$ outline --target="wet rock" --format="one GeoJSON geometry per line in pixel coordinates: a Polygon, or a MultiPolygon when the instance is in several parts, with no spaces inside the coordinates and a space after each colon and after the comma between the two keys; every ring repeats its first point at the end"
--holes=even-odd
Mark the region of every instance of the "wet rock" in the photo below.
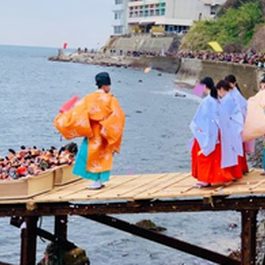
{"type": "Polygon", "coordinates": [[[86,254],[85,250],[82,249],[77,247],[73,244],[73,246],[72,247],[67,249],[55,243],[50,243],[47,247],[45,251],[44,256],[41,260],[41,261],[36,264],[39,265],[55,265],[59,264],[70,265],[90,265],[90,263],[89,259],[86,254]]]}
{"type": "Polygon", "coordinates": [[[237,228],[239,226],[235,223],[230,223],[228,227],[229,227],[229,231],[230,230],[237,228]]]}
{"type": "Polygon", "coordinates": [[[176,92],[175,95],[175,97],[183,97],[183,98],[187,96],[184,94],[182,94],[178,92],[176,92]]]}
{"type": "Polygon", "coordinates": [[[257,168],[262,168],[262,154],[264,146],[263,143],[263,138],[260,138],[256,140],[255,147],[255,152],[249,156],[249,163],[250,163],[252,167],[257,168]]]}
{"type": "Polygon", "coordinates": [[[265,219],[264,215],[265,215],[264,211],[261,211],[260,214],[262,216],[262,220],[259,221],[257,227],[257,254],[256,263],[257,265],[261,265],[265,264],[263,262],[265,251],[265,219]]]}
{"type": "MultiPolygon", "coordinates": [[[[241,251],[240,250],[237,250],[230,252],[231,253],[227,256],[229,257],[235,260],[236,260],[240,261],[241,259],[241,251]]],[[[231,251],[230,249],[229,251],[231,251]]]]}
{"type": "Polygon", "coordinates": [[[166,228],[158,226],[153,222],[151,220],[147,219],[143,220],[142,220],[136,223],[136,226],[152,231],[159,232],[163,232],[167,230],[166,228]]]}

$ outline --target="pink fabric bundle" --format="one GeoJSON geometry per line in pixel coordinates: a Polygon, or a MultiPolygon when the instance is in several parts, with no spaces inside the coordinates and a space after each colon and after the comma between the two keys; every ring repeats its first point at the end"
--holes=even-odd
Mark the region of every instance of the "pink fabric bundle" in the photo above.
{"type": "Polygon", "coordinates": [[[205,85],[203,84],[198,83],[193,89],[193,94],[199,97],[202,97],[203,95],[203,93],[205,89],[205,85]]]}

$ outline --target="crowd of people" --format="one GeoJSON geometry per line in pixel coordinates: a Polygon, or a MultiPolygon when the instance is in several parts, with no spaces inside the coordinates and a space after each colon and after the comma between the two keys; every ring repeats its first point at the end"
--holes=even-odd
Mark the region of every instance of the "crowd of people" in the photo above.
{"type": "MultiPolygon", "coordinates": [[[[235,76],[229,75],[222,79],[216,85],[211,77],[206,77],[200,81],[204,86],[204,91],[205,97],[202,101],[190,125],[194,140],[191,152],[192,162],[192,176],[198,180],[197,187],[207,187],[213,185],[234,181],[243,177],[244,174],[248,173],[248,167],[246,157],[246,153],[250,151],[250,146],[253,146],[253,142],[247,140],[255,138],[248,131],[244,132],[246,120],[251,123],[253,118],[249,117],[253,113],[249,113],[248,102],[243,96],[237,84],[235,76]]],[[[265,79],[262,79],[260,85],[261,93],[265,93],[265,79]]],[[[250,123],[250,131],[253,130],[250,123]]],[[[263,129],[263,135],[265,134],[263,129]]]]}
{"type": "Polygon", "coordinates": [[[247,52],[233,53],[226,53],[224,52],[220,53],[205,51],[180,51],[174,56],[181,58],[185,58],[196,59],[205,60],[216,61],[232,63],[254,65],[260,68],[265,68],[265,54],[263,53],[257,53],[253,50],[251,50],[247,52]]]}
{"type": "Polygon", "coordinates": [[[180,58],[184,58],[204,60],[222,62],[233,63],[253,65],[261,68],[265,68],[265,53],[258,53],[254,50],[250,50],[245,52],[221,52],[199,51],[181,50],[177,52],[171,52],[162,50],[158,52],[152,51],[127,51],[111,49],[110,51],[111,55],[121,56],[136,57],[146,56],[150,57],[161,56],[166,56],[180,58]]]}

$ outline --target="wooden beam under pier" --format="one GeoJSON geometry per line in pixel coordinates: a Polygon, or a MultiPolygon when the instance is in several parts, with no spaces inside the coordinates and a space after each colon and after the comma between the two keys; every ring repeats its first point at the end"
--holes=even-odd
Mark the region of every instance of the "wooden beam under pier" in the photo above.
{"type": "Polygon", "coordinates": [[[152,213],[183,212],[219,211],[231,211],[256,210],[265,209],[265,196],[252,196],[235,198],[229,197],[219,197],[190,199],[189,198],[183,199],[153,200],[125,201],[115,202],[115,201],[103,203],[99,202],[91,202],[87,201],[82,203],[78,202],[74,203],[71,202],[67,203],[63,202],[55,203],[40,203],[36,204],[36,208],[33,210],[27,210],[26,205],[20,204],[14,204],[0,205],[0,217],[5,217],[20,216],[24,217],[29,216],[53,216],[76,215],[114,214],[152,213]]]}
{"type": "Polygon", "coordinates": [[[169,247],[204,259],[210,261],[214,262],[218,264],[227,265],[240,265],[240,261],[234,260],[231,258],[226,256],[206,249],[198,246],[196,246],[178,239],[167,236],[156,232],[150,231],[116,218],[104,215],[100,215],[86,216],[83,215],[83,217],[97,222],[111,227],[137,236],[169,247]]]}
{"type": "Polygon", "coordinates": [[[242,218],[242,222],[241,229],[242,230],[241,235],[241,243],[242,241],[241,250],[241,264],[244,265],[255,265],[256,263],[256,236],[257,224],[256,226],[257,220],[257,215],[258,211],[256,210],[243,210],[245,211],[241,211],[242,218]]]}
{"type": "Polygon", "coordinates": [[[37,225],[38,217],[33,216],[35,217],[26,217],[25,220],[25,225],[21,230],[21,254],[20,265],[35,265],[36,263],[36,255],[37,235],[37,225]]]}

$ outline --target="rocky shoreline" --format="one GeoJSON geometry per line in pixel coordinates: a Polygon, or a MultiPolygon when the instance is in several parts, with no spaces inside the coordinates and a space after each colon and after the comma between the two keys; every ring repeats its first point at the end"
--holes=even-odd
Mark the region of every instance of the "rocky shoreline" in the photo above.
{"type": "Polygon", "coordinates": [[[119,57],[115,57],[105,56],[104,54],[98,53],[79,53],[65,54],[61,51],[59,49],[58,55],[56,56],[49,57],[49,60],[52,61],[68,62],[77,63],[87,64],[100,65],[106,66],[127,67],[131,65],[131,64],[134,60],[128,59],[130,58],[119,57]]]}
{"type": "Polygon", "coordinates": [[[102,53],[94,53],[88,52],[84,53],[84,52],[80,53],[76,52],[71,54],[66,54],[60,49],[57,56],[53,56],[49,57],[50,62],[51,61],[68,62],[86,64],[98,65],[110,67],[121,67],[128,68],[128,67],[144,69],[147,68],[151,68],[162,72],[171,73],[176,73],[179,69],[182,61],[178,58],[162,56],[123,56],[125,55],[117,56],[109,55],[102,53]]]}

